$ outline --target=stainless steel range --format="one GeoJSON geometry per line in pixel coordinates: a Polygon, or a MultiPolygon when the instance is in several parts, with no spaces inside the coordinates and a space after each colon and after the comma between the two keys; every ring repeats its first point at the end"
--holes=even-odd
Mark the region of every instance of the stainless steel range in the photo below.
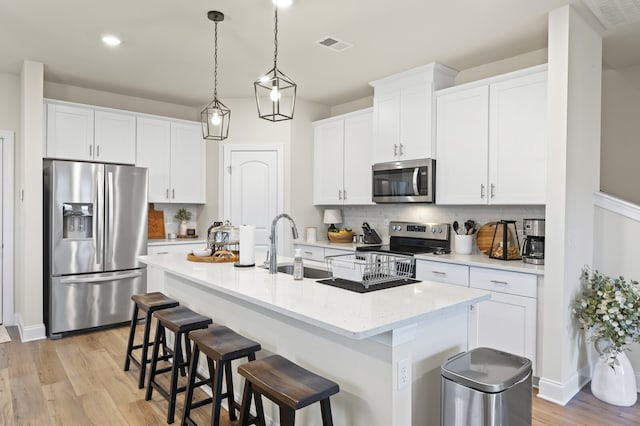
{"type": "Polygon", "coordinates": [[[370,245],[358,247],[357,251],[378,251],[405,254],[420,254],[429,253],[440,254],[449,253],[451,249],[450,232],[450,225],[447,223],[425,223],[411,222],[391,221],[389,227],[389,244],[381,245],[370,245]]]}

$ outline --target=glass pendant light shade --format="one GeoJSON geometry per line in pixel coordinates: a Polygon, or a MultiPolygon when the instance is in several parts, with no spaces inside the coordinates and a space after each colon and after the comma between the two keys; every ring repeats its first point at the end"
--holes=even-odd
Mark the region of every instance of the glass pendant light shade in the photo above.
{"type": "Polygon", "coordinates": [[[273,68],[264,75],[254,82],[254,88],[259,117],[271,121],[280,121],[293,119],[297,85],[288,77],[277,68],[278,42],[277,38],[278,30],[278,8],[276,4],[275,10],[274,23],[274,61],[273,68]]]}
{"type": "Polygon", "coordinates": [[[224,20],[224,13],[216,11],[209,11],[207,17],[215,23],[215,39],[214,62],[214,95],[213,99],[201,112],[201,122],[204,139],[221,141],[228,137],[231,110],[219,101],[217,94],[218,38],[217,25],[224,20]]]}
{"type": "Polygon", "coordinates": [[[210,140],[216,140],[220,141],[228,138],[228,134],[231,110],[216,98],[201,111],[201,121],[204,138],[210,140]]]}

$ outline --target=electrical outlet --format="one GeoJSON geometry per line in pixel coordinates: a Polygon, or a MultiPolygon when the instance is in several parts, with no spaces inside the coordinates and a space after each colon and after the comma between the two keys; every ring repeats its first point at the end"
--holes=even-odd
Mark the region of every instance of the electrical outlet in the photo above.
{"type": "Polygon", "coordinates": [[[410,385],[411,381],[411,364],[409,358],[405,358],[397,362],[397,374],[398,390],[402,389],[410,385]]]}

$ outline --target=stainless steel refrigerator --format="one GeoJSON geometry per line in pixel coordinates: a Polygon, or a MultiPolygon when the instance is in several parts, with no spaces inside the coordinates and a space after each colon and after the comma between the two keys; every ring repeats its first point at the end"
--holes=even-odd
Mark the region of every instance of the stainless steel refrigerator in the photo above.
{"type": "Polygon", "coordinates": [[[44,317],[48,336],[54,338],[62,337],[65,333],[129,321],[132,310],[131,295],[146,292],[146,267],[137,261],[137,256],[147,254],[147,200],[148,174],[146,168],[118,165],[50,160],[43,164],[44,202],[44,317]]]}

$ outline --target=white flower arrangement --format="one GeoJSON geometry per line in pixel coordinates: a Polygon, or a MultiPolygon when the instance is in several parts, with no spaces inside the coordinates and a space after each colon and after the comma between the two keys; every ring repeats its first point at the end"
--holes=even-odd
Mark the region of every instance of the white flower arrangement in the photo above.
{"type": "Polygon", "coordinates": [[[613,279],[596,271],[592,271],[588,268],[584,268],[581,275],[581,280],[583,287],[582,293],[576,300],[573,311],[577,318],[581,329],[592,331],[589,341],[606,340],[609,345],[609,350],[617,352],[628,349],[628,345],[634,342],[640,342],[640,286],[638,282],[632,280],[628,282],[622,277],[613,279]]]}

